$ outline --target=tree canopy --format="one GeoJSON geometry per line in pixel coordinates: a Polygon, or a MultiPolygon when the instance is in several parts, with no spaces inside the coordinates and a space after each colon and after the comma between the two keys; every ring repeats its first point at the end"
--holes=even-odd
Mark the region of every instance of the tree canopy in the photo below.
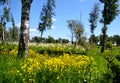
{"type": "Polygon", "coordinates": [[[103,38],[102,36],[103,40],[102,38],[102,45],[101,52],[104,52],[106,45],[106,36],[107,32],[106,34],[107,29],[107,25],[108,25],[115,19],[118,14],[119,10],[118,9],[118,2],[117,4],[118,0],[100,0],[100,2],[104,4],[104,8],[102,12],[102,17],[101,21],[104,25],[102,29],[103,38]]]}

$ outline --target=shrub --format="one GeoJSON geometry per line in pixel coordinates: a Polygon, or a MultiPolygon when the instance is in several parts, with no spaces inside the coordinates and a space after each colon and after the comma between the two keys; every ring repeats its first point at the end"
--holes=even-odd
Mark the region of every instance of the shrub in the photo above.
{"type": "Polygon", "coordinates": [[[106,49],[107,49],[111,50],[112,48],[112,41],[110,41],[106,43],[106,49]]]}

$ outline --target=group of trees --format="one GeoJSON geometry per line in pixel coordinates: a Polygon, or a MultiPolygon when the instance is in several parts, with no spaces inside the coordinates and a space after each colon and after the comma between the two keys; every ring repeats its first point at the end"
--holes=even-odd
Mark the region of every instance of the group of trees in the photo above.
{"type": "MultiPolygon", "coordinates": [[[[13,27],[15,28],[11,27],[7,30],[4,30],[4,42],[8,41],[9,42],[17,42],[19,38],[19,30],[17,26],[13,27]]],[[[3,33],[3,29],[1,24],[0,26],[0,41],[3,41],[3,34],[2,36],[3,33]]]]}
{"type": "Polygon", "coordinates": [[[64,43],[69,43],[69,40],[67,39],[60,38],[56,39],[52,38],[54,37],[48,36],[48,38],[42,37],[43,38],[36,36],[32,38],[31,41],[32,42],[41,43],[39,42],[46,43],[61,43],[66,44],[64,43]],[[42,41],[41,42],[41,40],[42,40],[42,41]]]}
{"type": "Polygon", "coordinates": [[[4,3],[4,0],[1,0],[0,3],[0,4],[4,4],[1,6],[1,10],[3,11],[0,11],[0,41],[1,39],[2,43],[5,43],[7,41],[18,41],[18,28],[19,27],[15,26],[15,23],[14,18],[10,10],[9,3],[10,5],[10,1],[8,0],[6,0],[4,3]],[[9,21],[12,25],[13,26],[7,29],[9,30],[6,30],[6,25],[9,21]]]}
{"type": "MultiPolygon", "coordinates": [[[[30,15],[30,11],[31,5],[33,1],[34,0],[21,0],[22,7],[21,16],[21,22],[20,31],[19,38],[18,53],[18,57],[26,57],[27,59],[28,55],[28,51],[29,45],[28,47],[29,39],[29,34],[30,22],[29,24],[30,18],[29,19],[30,15]]],[[[55,5],[53,4],[55,4],[55,0],[47,0],[47,6],[46,4],[45,9],[46,7],[45,12],[43,10],[42,12],[46,13],[46,14],[45,18],[43,14],[42,18],[40,17],[42,20],[40,21],[40,25],[47,27],[50,27],[52,24],[52,19],[51,21],[53,13],[53,9],[55,5]],[[42,19],[45,19],[45,26],[44,24],[44,20],[42,19]],[[47,20],[46,18],[47,16],[47,20]]],[[[10,16],[7,16],[11,13],[9,11],[10,7],[9,9],[9,2],[12,0],[0,0],[1,6],[4,6],[4,4],[6,5],[5,8],[5,13],[3,15],[5,16],[2,16],[6,19],[10,16]]],[[[3,37],[2,39],[4,40],[4,33],[6,22],[7,21],[2,18],[1,19],[1,22],[3,37]]],[[[12,18],[13,25],[15,25],[13,20],[12,18]]]]}
{"type": "Polygon", "coordinates": [[[76,40],[75,43],[76,41],[76,45],[80,45],[80,43],[83,39],[84,35],[84,27],[82,23],[78,20],[67,20],[68,28],[70,29],[71,33],[71,41],[72,45],[74,43],[73,39],[75,38],[76,40]]]}
{"type": "MultiPolygon", "coordinates": [[[[118,0],[99,0],[100,2],[104,4],[104,6],[102,12],[102,18],[100,19],[100,23],[104,24],[103,25],[102,32],[101,38],[100,36],[101,42],[101,47],[102,45],[101,52],[104,52],[105,48],[106,50],[107,36],[107,25],[108,25],[115,19],[119,12],[118,8],[119,4],[118,6],[118,0]]],[[[95,4],[93,10],[90,14],[90,18],[89,21],[91,24],[90,23],[91,30],[92,36],[91,34],[90,41],[91,42],[93,43],[93,39],[94,40],[98,41],[94,34],[93,35],[94,31],[94,29],[98,26],[96,26],[99,14],[99,5],[97,4],[95,4]]],[[[96,43],[95,41],[94,43],[96,43]]]]}
{"type": "Polygon", "coordinates": [[[106,41],[107,29],[107,25],[109,25],[115,18],[118,14],[119,12],[118,8],[119,4],[118,6],[118,0],[100,0],[100,2],[104,4],[104,7],[102,12],[102,16],[101,23],[103,23],[102,34],[103,38],[102,41],[102,45],[101,52],[105,52],[104,51],[106,47],[106,41]]]}
{"type": "MultiPolygon", "coordinates": [[[[101,53],[102,51],[103,53],[106,48],[106,45],[108,41],[107,30],[107,25],[109,25],[115,18],[118,14],[119,13],[118,6],[118,0],[99,0],[100,2],[104,4],[103,7],[102,14],[102,18],[99,18],[100,11],[99,6],[100,4],[95,3],[93,9],[90,13],[89,15],[90,15],[89,21],[90,23],[91,37],[90,35],[89,42],[91,42],[93,44],[98,44],[98,41],[102,47],[101,49],[101,53]],[[99,37],[95,36],[94,31],[96,27],[97,29],[97,23],[98,21],[103,24],[102,33],[99,37]]],[[[69,20],[67,21],[68,25],[69,30],[70,28],[71,34],[71,42],[73,45],[73,40],[75,36],[76,41],[76,45],[80,44],[80,40],[83,40],[82,36],[84,32],[84,28],[82,23],[80,21],[76,20],[69,20]]],[[[118,46],[118,42],[119,38],[117,34],[117,39],[116,41],[116,36],[113,38],[112,38],[111,42],[114,39],[113,45],[115,42],[118,46]]]]}
{"type": "MultiPolygon", "coordinates": [[[[28,57],[28,52],[29,34],[30,22],[29,24],[30,18],[29,19],[30,13],[30,11],[31,5],[33,1],[34,0],[21,0],[22,5],[21,22],[19,38],[18,57],[28,57]]],[[[119,13],[118,6],[118,0],[99,0],[100,2],[104,4],[104,6],[102,12],[102,19],[101,17],[100,22],[103,24],[101,42],[102,47],[101,52],[104,52],[106,46],[107,36],[107,25],[109,25],[115,18],[118,14],[119,13]]],[[[9,33],[13,32],[12,33],[12,35],[10,33],[10,37],[11,35],[13,41],[16,40],[16,35],[15,31],[18,31],[15,25],[14,18],[11,12],[10,13],[10,9],[9,5],[11,0],[0,0],[0,4],[3,8],[3,12],[0,16],[0,29],[3,31],[0,31],[1,36],[2,35],[1,39],[2,39],[4,43],[5,37],[5,30],[6,24],[8,21],[12,22],[12,25],[13,27],[9,29],[9,33]]],[[[42,41],[42,37],[43,33],[46,29],[51,27],[52,23],[52,16],[55,15],[54,12],[55,4],[55,0],[47,0],[47,3],[43,5],[42,12],[41,10],[40,17],[39,25],[38,29],[41,33],[41,39],[42,41]]],[[[73,45],[73,40],[75,37],[76,41],[76,45],[81,44],[79,43],[85,39],[84,34],[84,27],[80,20],[67,20],[68,28],[69,28],[71,32],[71,41],[73,45]]],[[[99,13],[99,8],[98,4],[95,4],[95,5],[92,12],[91,10],[90,16],[89,23],[90,21],[91,34],[92,32],[91,36],[90,41],[96,43],[97,45],[97,42],[94,42],[92,38],[93,38],[97,39],[94,34],[94,30],[97,26],[98,17],[99,13]]],[[[116,44],[118,44],[118,40],[117,39],[116,44]]],[[[117,38],[119,37],[117,36],[116,36],[117,38]]]]}
{"type": "MultiPolygon", "coordinates": [[[[120,35],[115,35],[108,37],[110,36],[106,35],[106,43],[112,42],[110,43],[112,43],[112,45],[120,46],[120,35]]],[[[100,45],[101,47],[103,40],[102,42],[103,36],[101,35],[99,36],[91,35],[89,39],[89,42],[96,45],[100,45]],[[92,42],[91,40],[92,38],[92,42]]]]}

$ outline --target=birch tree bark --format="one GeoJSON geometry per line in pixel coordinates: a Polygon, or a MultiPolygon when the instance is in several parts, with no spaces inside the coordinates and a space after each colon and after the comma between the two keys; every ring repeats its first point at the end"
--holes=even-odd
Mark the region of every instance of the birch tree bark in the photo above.
{"type": "Polygon", "coordinates": [[[22,8],[21,19],[21,25],[20,29],[19,42],[18,53],[18,57],[22,57],[20,58],[24,57],[27,58],[28,56],[28,52],[29,48],[28,43],[29,45],[29,35],[30,21],[29,23],[30,19],[29,20],[30,16],[29,18],[30,14],[30,10],[31,4],[33,0],[21,0],[22,4],[22,8]]]}

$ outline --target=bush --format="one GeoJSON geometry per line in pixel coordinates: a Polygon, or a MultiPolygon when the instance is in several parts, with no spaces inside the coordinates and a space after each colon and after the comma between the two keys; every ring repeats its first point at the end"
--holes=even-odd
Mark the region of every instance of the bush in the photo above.
{"type": "Polygon", "coordinates": [[[36,52],[40,54],[47,54],[51,56],[59,56],[65,54],[63,53],[70,54],[79,54],[86,55],[87,53],[84,49],[83,47],[79,47],[69,46],[60,46],[54,45],[56,46],[38,46],[40,47],[31,46],[30,48],[36,52]]]}
{"type": "Polygon", "coordinates": [[[108,69],[109,69],[107,73],[105,74],[104,75],[104,79],[105,77],[104,82],[106,79],[106,82],[113,83],[119,83],[120,73],[120,66],[119,55],[115,55],[117,54],[112,51],[105,51],[105,55],[104,55],[106,60],[109,62],[108,65],[108,69]]]}
{"type": "Polygon", "coordinates": [[[112,41],[110,41],[106,43],[106,49],[107,49],[111,50],[112,48],[112,41]]]}

